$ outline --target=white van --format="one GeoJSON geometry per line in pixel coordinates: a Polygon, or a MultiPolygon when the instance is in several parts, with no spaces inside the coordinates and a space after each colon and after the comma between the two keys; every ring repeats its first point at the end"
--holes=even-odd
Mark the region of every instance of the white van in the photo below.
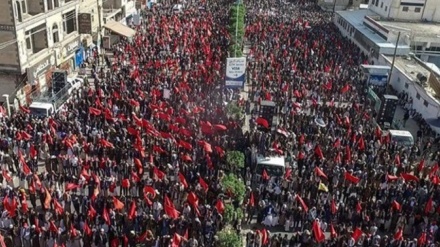
{"type": "Polygon", "coordinates": [[[398,146],[402,146],[410,148],[414,145],[414,140],[413,136],[409,131],[403,130],[389,130],[385,132],[389,132],[391,144],[392,143],[396,143],[398,146]]]}
{"type": "Polygon", "coordinates": [[[285,157],[283,156],[278,156],[266,157],[259,155],[257,156],[256,173],[257,175],[261,176],[264,170],[266,170],[267,174],[271,177],[280,177],[284,176],[285,170],[285,157]]]}
{"type": "Polygon", "coordinates": [[[39,117],[47,117],[55,113],[55,110],[53,104],[49,103],[41,102],[34,102],[29,106],[30,114],[31,115],[39,117]]]}

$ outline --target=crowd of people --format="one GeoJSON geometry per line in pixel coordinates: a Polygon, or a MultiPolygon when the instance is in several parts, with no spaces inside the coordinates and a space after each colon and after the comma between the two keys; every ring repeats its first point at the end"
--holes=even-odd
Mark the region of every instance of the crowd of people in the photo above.
{"type": "Polygon", "coordinates": [[[231,117],[226,110],[227,90],[222,86],[230,41],[228,31],[230,1],[208,1],[188,4],[180,13],[173,11],[172,4],[157,5],[143,11],[141,25],[132,27],[138,31],[132,40],[122,38],[102,61],[95,52],[93,77],[53,116],[42,118],[34,117],[25,106],[1,122],[2,202],[0,245],[29,247],[80,246],[112,247],[155,246],[219,246],[217,233],[225,227],[224,217],[225,203],[234,196],[224,192],[220,181],[229,172],[225,153],[236,149],[246,155],[245,169],[239,174],[247,185],[245,199],[238,203],[245,213],[244,218],[233,225],[236,231],[251,223],[251,230],[243,237],[244,245],[251,247],[283,246],[437,246],[440,239],[437,223],[440,210],[438,153],[424,156],[431,143],[420,140],[412,147],[404,148],[394,143],[373,124],[374,113],[360,90],[363,84],[359,65],[369,61],[356,46],[341,36],[331,20],[333,14],[323,11],[312,1],[246,1],[246,44],[249,48],[247,69],[250,92],[246,104],[238,104],[251,113],[249,125],[231,117]],[[281,177],[269,177],[265,170],[260,175],[255,166],[255,152],[267,156],[285,156],[287,169],[281,177]],[[263,100],[276,101],[278,121],[273,133],[259,120],[265,117],[258,114],[259,104],[263,100]],[[280,227],[288,235],[271,233],[280,227]]]}

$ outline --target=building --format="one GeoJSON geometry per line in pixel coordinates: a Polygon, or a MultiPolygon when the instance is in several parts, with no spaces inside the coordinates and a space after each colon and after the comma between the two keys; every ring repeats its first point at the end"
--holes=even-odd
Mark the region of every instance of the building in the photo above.
{"type": "Polygon", "coordinates": [[[335,16],[334,22],[338,27],[343,35],[349,38],[355,43],[367,54],[372,54],[372,60],[376,62],[380,53],[388,55],[393,54],[398,35],[400,33],[397,55],[408,55],[410,52],[415,54],[420,59],[440,66],[440,25],[436,22],[440,22],[440,1],[436,0],[369,0],[368,6],[368,10],[338,11],[335,16]]]}
{"type": "Polygon", "coordinates": [[[108,0],[103,2],[104,19],[104,23],[106,23],[110,21],[114,21],[119,22],[125,25],[129,25],[132,21],[133,17],[137,12],[136,7],[136,1],[132,0],[108,0]]]}
{"type": "Polygon", "coordinates": [[[398,33],[388,29],[376,21],[377,14],[367,9],[361,9],[363,10],[345,11],[337,11],[334,17],[334,23],[338,28],[343,36],[345,36],[358,46],[364,53],[369,55],[370,62],[377,63],[380,56],[380,54],[391,55],[396,51],[396,55],[406,55],[410,53],[409,38],[402,33],[398,43],[397,41],[398,33]]]}
{"type": "Polygon", "coordinates": [[[440,22],[440,1],[436,0],[369,0],[369,9],[380,15],[381,17],[396,21],[413,21],[436,22],[440,22]]]}
{"type": "Polygon", "coordinates": [[[334,10],[343,10],[353,8],[353,9],[357,9],[363,4],[368,4],[368,0],[318,0],[318,5],[322,7],[324,9],[333,11],[334,10]]]}
{"type": "Polygon", "coordinates": [[[32,93],[45,91],[50,85],[52,72],[57,69],[66,70],[70,75],[74,74],[90,53],[91,49],[100,43],[103,32],[103,11],[102,0],[5,0],[0,2],[0,84],[0,95],[8,94],[22,103],[30,103],[32,93]]]}
{"type": "Polygon", "coordinates": [[[87,59],[87,57],[91,55],[92,49],[95,47],[100,47],[101,38],[103,33],[103,13],[102,0],[83,0],[79,3],[78,24],[78,30],[82,44],[83,59],[87,59]]]}
{"type": "MultiPolygon", "coordinates": [[[[407,93],[413,100],[412,108],[422,115],[424,119],[436,119],[440,117],[440,78],[439,69],[433,64],[424,62],[415,56],[396,56],[394,67],[390,80],[390,85],[399,93],[403,91],[407,93]]],[[[381,55],[378,62],[382,65],[391,66],[393,58],[392,56],[385,55],[381,55]]],[[[440,133],[440,127],[432,126],[436,131],[438,133],[440,133]]]]}

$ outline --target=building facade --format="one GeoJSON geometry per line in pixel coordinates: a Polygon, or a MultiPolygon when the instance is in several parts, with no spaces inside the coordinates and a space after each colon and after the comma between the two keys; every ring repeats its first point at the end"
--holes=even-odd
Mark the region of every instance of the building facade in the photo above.
{"type": "Polygon", "coordinates": [[[318,4],[324,9],[329,10],[343,10],[352,8],[355,9],[359,8],[361,4],[368,4],[368,0],[318,0],[318,4]]]}
{"type": "Polygon", "coordinates": [[[109,21],[116,21],[121,23],[125,25],[130,25],[134,15],[135,15],[137,11],[136,8],[136,1],[132,0],[108,0],[103,2],[104,19],[104,23],[107,23],[109,21]]]}
{"type": "Polygon", "coordinates": [[[50,87],[52,72],[57,69],[65,70],[69,73],[76,72],[85,60],[91,53],[92,48],[99,44],[103,31],[103,11],[102,0],[2,0],[0,4],[0,85],[0,95],[9,94],[22,103],[29,103],[32,90],[45,91],[50,87]]]}
{"type": "Polygon", "coordinates": [[[440,1],[436,0],[369,0],[369,8],[383,17],[392,20],[416,21],[439,22],[440,20],[440,1]]]}

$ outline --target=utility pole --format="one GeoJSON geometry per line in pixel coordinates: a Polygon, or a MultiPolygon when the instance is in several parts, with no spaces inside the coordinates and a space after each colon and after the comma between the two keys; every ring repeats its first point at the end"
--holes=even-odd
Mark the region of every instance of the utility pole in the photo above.
{"type": "Polygon", "coordinates": [[[335,13],[336,7],[336,1],[338,0],[333,0],[333,13],[335,13]]]}
{"type": "Polygon", "coordinates": [[[397,48],[399,43],[401,33],[399,30],[396,42],[393,56],[392,63],[390,71],[387,82],[386,88],[386,92],[390,91],[389,90],[391,79],[391,78],[395,64],[395,60],[397,52],[397,48]]]}
{"type": "Polygon", "coordinates": [[[100,53],[102,53],[101,51],[101,47],[103,47],[103,43],[102,30],[102,16],[101,12],[102,6],[100,4],[100,0],[96,0],[98,12],[98,20],[99,25],[98,28],[98,39],[100,43],[99,50],[100,48],[100,53]]]}

